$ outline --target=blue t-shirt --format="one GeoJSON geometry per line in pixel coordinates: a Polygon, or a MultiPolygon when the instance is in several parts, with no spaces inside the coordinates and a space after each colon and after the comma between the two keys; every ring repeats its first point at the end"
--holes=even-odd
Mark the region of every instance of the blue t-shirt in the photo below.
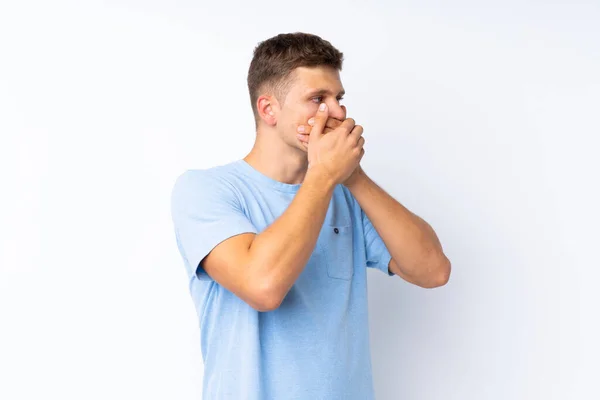
{"type": "Polygon", "coordinates": [[[213,280],[198,264],[219,243],[233,236],[247,232],[260,233],[280,216],[291,203],[301,184],[286,184],[267,177],[242,160],[203,170],[187,170],[176,180],[172,195],[172,213],[177,241],[189,278],[189,286],[199,319],[201,344],[204,366],[203,396],[205,400],[321,399],[368,400],[374,397],[371,367],[367,307],[367,267],[374,267],[389,275],[388,266],[391,256],[377,232],[348,189],[342,185],[336,186],[315,248],[305,268],[279,307],[271,312],[259,312],[213,280]]]}

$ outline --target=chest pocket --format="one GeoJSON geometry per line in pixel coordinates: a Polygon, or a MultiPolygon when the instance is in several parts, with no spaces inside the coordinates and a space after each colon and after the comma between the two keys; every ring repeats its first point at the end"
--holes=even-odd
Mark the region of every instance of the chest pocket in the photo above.
{"type": "Polygon", "coordinates": [[[326,265],[327,275],[331,278],[345,280],[351,280],[354,273],[353,244],[353,230],[351,224],[337,225],[334,226],[327,223],[323,225],[322,238],[322,258],[326,265]]]}

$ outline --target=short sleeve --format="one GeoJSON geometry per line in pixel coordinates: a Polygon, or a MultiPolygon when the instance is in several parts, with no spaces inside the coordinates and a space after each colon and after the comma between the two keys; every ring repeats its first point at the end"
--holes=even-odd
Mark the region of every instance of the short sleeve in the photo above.
{"type": "Polygon", "coordinates": [[[375,229],[365,212],[361,208],[361,213],[365,243],[367,263],[367,267],[376,268],[390,276],[394,275],[389,269],[389,265],[391,258],[391,256],[383,241],[378,233],[375,229]]]}
{"type": "Polygon", "coordinates": [[[211,280],[210,276],[201,268],[200,263],[218,244],[231,237],[244,233],[257,233],[256,228],[244,213],[236,193],[230,184],[217,176],[212,176],[205,170],[189,170],[179,176],[172,190],[171,203],[171,211],[178,248],[185,264],[189,277],[196,275],[198,279],[211,280]]]}

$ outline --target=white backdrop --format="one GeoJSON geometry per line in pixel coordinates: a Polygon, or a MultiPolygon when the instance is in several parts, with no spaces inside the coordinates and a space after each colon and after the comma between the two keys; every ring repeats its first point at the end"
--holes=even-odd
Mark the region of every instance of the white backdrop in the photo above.
{"type": "Polygon", "coordinates": [[[374,271],[369,276],[373,367],[378,400],[599,399],[598,282],[599,163],[595,158],[600,144],[600,7],[598,2],[454,1],[446,5],[420,1],[380,1],[368,6],[358,2],[271,2],[132,1],[38,2],[5,0],[0,5],[0,399],[200,399],[202,370],[198,324],[173,234],[169,210],[170,191],[176,177],[186,169],[208,167],[241,158],[250,150],[255,135],[245,80],[253,48],[260,41],[282,32],[306,31],[321,35],[346,54],[342,75],[350,115],[365,127],[366,150],[363,167],[377,183],[434,226],[454,267],[450,283],[441,289],[425,290],[374,271]]]}

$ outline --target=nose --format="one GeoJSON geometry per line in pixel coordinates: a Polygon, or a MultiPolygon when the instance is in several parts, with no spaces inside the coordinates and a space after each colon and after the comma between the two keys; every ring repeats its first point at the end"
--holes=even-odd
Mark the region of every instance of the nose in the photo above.
{"type": "Polygon", "coordinates": [[[331,102],[330,101],[328,105],[327,103],[329,110],[329,117],[334,118],[340,120],[345,120],[346,118],[346,107],[342,105],[340,105],[338,101],[336,100],[335,100],[331,102]]]}

